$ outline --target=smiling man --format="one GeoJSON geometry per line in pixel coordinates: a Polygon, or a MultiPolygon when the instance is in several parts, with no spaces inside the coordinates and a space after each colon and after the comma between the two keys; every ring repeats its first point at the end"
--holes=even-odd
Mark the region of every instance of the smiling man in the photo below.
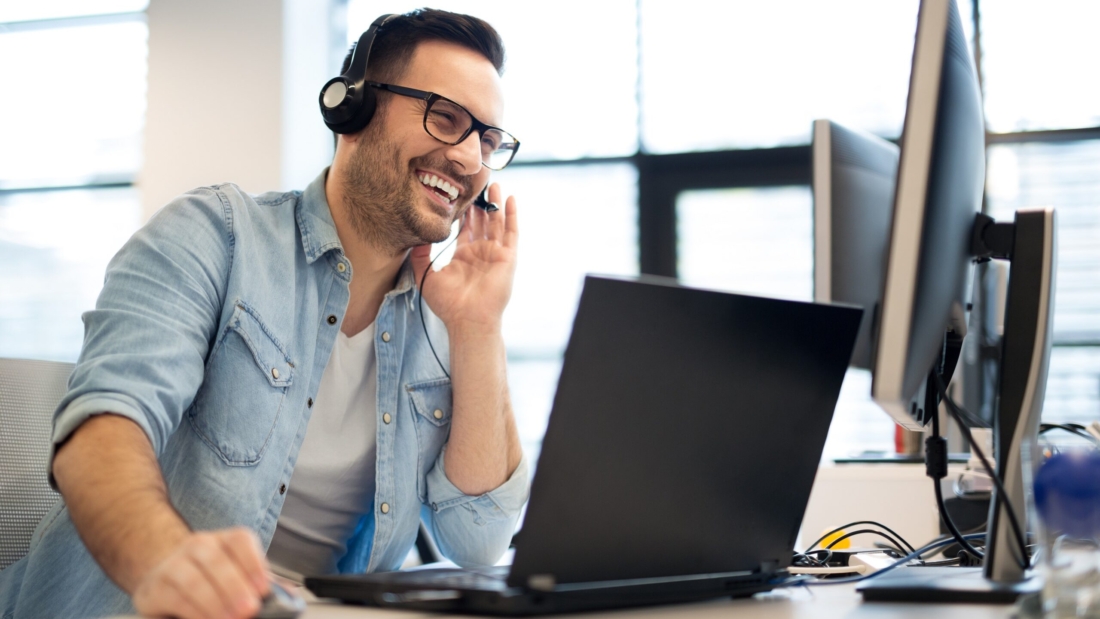
{"type": "MultiPolygon", "coordinates": [[[[41,523],[28,556],[0,573],[0,617],[97,616],[128,612],[183,617],[248,617],[255,613],[274,573],[291,578],[305,574],[393,570],[401,566],[423,520],[444,555],[462,565],[492,564],[506,549],[527,492],[527,474],[509,401],[501,318],[512,288],[518,232],[514,197],[497,209],[470,208],[493,170],[508,164],[519,145],[501,126],[503,49],[498,34],[481,19],[425,9],[381,22],[362,66],[377,105],[365,128],[340,124],[334,161],[305,191],[248,196],[232,184],[196,189],[171,202],[131,239],[110,264],[96,309],[85,314],[85,343],[69,389],[55,416],[51,476],[65,499],[41,523]],[[430,244],[446,239],[455,221],[462,224],[452,262],[430,276],[430,244]]],[[[490,203],[502,204],[502,191],[495,184],[487,190],[490,203]]],[[[359,65],[349,54],[344,73],[359,65]]]]}

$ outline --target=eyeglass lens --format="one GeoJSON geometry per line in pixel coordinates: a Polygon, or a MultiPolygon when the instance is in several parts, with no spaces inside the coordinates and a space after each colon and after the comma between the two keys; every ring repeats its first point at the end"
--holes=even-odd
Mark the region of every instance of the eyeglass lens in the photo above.
{"type": "MultiPolygon", "coordinates": [[[[426,130],[434,137],[448,143],[457,143],[473,124],[473,119],[469,112],[460,106],[446,99],[440,98],[434,100],[428,108],[425,119],[426,130]]],[[[482,157],[483,162],[492,169],[499,170],[508,164],[513,156],[516,148],[516,139],[504,130],[490,128],[482,131],[480,136],[482,157]]]]}

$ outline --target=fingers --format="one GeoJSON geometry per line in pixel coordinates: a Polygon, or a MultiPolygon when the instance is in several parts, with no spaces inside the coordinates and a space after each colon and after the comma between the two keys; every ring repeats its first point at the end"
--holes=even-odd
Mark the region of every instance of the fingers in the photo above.
{"type": "Polygon", "coordinates": [[[255,534],[243,527],[213,532],[199,532],[191,534],[178,549],[149,573],[134,592],[133,599],[135,607],[141,614],[179,617],[186,619],[205,617],[246,618],[254,616],[260,609],[262,597],[271,589],[267,577],[267,564],[255,534]]]}
{"type": "Polygon", "coordinates": [[[232,604],[223,599],[215,587],[209,575],[202,568],[200,563],[193,561],[187,561],[179,564],[172,573],[166,575],[167,584],[172,588],[193,607],[199,610],[207,617],[237,617],[242,615],[235,610],[232,604]]]}
{"type": "Polygon", "coordinates": [[[518,245],[518,210],[516,200],[514,196],[509,196],[503,210],[504,228],[504,233],[502,242],[505,247],[514,248],[518,245]]]}
{"type": "Polygon", "coordinates": [[[262,596],[267,594],[270,590],[270,586],[267,574],[269,567],[259,540],[255,533],[249,529],[242,527],[227,530],[220,538],[223,548],[229,556],[233,558],[237,564],[250,579],[256,591],[262,596]]]}
{"type": "Polygon", "coordinates": [[[499,208],[502,203],[502,191],[498,183],[493,183],[489,189],[489,197],[490,201],[498,206],[499,209],[491,213],[484,213],[486,216],[486,238],[493,240],[502,240],[505,233],[505,224],[507,217],[507,213],[499,208]]]}
{"type": "Polygon", "coordinates": [[[508,247],[514,247],[518,240],[518,221],[516,220],[517,204],[514,196],[509,196],[506,203],[503,198],[503,191],[497,182],[488,187],[488,195],[489,201],[497,205],[504,204],[504,208],[490,212],[480,208],[470,207],[464,211],[457,243],[459,248],[466,244],[474,241],[485,240],[493,241],[508,247]]]}
{"type": "Polygon", "coordinates": [[[473,207],[466,210],[464,224],[460,242],[467,242],[486,238],[486,224],[490,214],[481,208],[477,207],[473,207]]]}

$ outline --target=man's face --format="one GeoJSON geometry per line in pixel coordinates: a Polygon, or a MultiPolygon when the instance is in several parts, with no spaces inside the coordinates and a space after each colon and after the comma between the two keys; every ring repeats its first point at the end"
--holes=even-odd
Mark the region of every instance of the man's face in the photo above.
{"type": "MultiPolygon", "coordinates": [[[[416,99],[379,92],[385,100],[368,126],[357,138],[349,160],[347,185],[350,214],[358,233],[366,239],[403,249],[425,243],[442,241],[449,235],[451,224],[462,215],[479,192],[488,184],[490,170],[481,164],[480,135],[474,131],[460,144],[452,146],[438,141],[426,132],[423,125],[425,103],[416,99]],[[459,192],[453,200],[442,187],[444,181],[459,192]]],[[[503,97],[499,77],[491,62],[475,51],[450,43],[428,41],[418,46],[404,74],[393,81],[398,85],[437,93],[462,105],[481,121],[496,126],[502,125],[503,97]]]]}

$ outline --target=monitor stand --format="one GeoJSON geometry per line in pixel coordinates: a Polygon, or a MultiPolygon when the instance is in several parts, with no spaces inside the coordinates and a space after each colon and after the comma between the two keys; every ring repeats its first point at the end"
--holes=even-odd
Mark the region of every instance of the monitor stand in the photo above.
{"type": "MultiPolygon", "coordinates": [[[[977,217],[971,250],[976,259],[1002,258],[1011,262],[1007,297],[997,412],[994,418],[994,458],[1010,504],[1026,537],[1029,488],[1036,462],[1027,461],[1028,454],[1036,453],[1038,432],[1047,377],[1052,335],[1055,251],[1056,247],[1054,209],[1017,210],[1015,224],[998,224],[983,214],[977,217]]],[[[1042,584],[1017,563],[1019,553],[1008,518],[993,489],[983,568],[905,566],[863,582],[857,587],[866,601],[1012,603],[1018,596],[1039,591],[1042,584]]]]}
{"type": "Polygon", "coordinates": [[[896,569],[867,581],[858,588],[867,602],[962,603],[1012,604],[1019,596],[1037,592],[1042,588],[1038,578],[1031,578],[1017,582],[1001,583],[985,578],[980,567],[911,566],[896,569]]]}

